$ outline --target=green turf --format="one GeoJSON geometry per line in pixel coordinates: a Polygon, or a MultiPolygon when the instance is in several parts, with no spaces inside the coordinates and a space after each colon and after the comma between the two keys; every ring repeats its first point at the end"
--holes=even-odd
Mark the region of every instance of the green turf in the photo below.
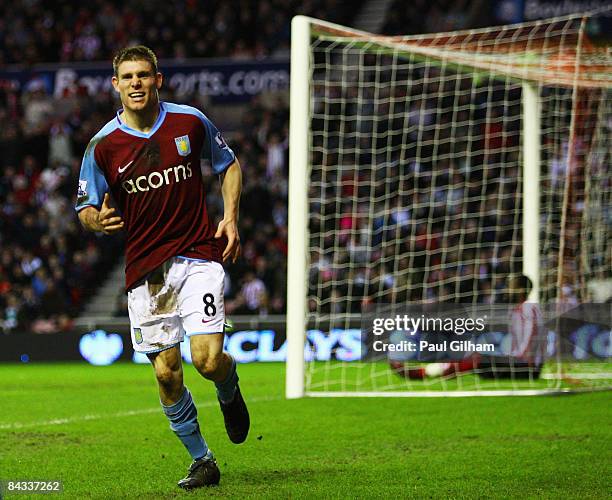
{"type": "Polygon", "coordinates": [[[167,498],[204,496],[291,498],[605,498],[611,492],[611,396],[609,392],[562,396],[499,398],[306,399],[287,401],[283,399],[284,367],[279,364],[256,364],[240,366],[241,386],[249,405],[253,422],[250,437],[244,445],[234,446],[227,439],[211,385],[197,377],[189,366],[185,377],[199,407],[201,426],[218,459],[222,474],[221,486],[202,492],[184,493],[174,486],[187,467],[190,459],[170,430],[157,402],[157,392],[150,367],[127,364],[99,367],[80,364],[0,365],[0,479],[62,479],[65,491],[60,498],[167,498]]]}

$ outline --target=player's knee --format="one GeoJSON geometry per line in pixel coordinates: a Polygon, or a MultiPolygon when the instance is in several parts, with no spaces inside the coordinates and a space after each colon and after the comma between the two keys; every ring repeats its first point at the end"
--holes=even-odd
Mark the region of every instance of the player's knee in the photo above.
{"type": "Polygon", "coordinates": [[[219,370],[223,359],[223,353],[219,353],[218,355],[210,356],[212,355],[203,356],[196,359],[192,359],[193,364],[199,373],[206,378],[215,378],[215,376],[219,370]]]}
{"type": "Polygon", "coordinates": [[[182,375],[181,370],[174,367],[166,366],[162,366],[156,368],[156,376],[159,384],[169,393],[178,391],[182,386],[182,375]]]}

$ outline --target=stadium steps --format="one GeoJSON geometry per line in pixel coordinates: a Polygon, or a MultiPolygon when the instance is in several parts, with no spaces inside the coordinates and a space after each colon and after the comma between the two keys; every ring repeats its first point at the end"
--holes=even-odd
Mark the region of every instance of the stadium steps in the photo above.
{"type": "Polygon", "coordinates": [[[354,28],[372,33],[379,33],[384,24],[387,12],[393,1],[394,0],[368,0],[363,5],[354,22],[354,28]]]}
{"type": "Polygon", "coordinates": [[[124,291],[124,259],[121,259],[111,271],[96,295],[88,303],[81,314],[79,319],[95,317],[112,317],[115,311],[118,295],[124,291]]]}

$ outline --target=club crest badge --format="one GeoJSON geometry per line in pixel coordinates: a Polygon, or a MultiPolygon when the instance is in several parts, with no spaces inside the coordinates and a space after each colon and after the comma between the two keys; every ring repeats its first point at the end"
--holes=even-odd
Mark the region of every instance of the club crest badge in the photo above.
{"type": "Polygon", "coordinates": [[[143,342],[143,338],[141,328],[134,328],[134,337],[136,344],[140,344],[143,342]]]}
{"type": "Polygon", "coordinates": [[[180,156],[188,156],[191,152],[189,137],[187,134],[183,136],[174,138],[176,144],[177,150],[180,156]]]}

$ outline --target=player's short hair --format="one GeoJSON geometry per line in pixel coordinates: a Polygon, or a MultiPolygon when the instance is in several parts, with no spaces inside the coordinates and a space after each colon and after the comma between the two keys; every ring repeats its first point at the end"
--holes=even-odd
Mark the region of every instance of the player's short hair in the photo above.
{"type": "Polygon", "coordinates": [[[151,64],[154,74],[157,74],[158,70],[157,65],[157,58],[154,52],[149,48],[143,45],[125,47],[117,52],[113,59],[113,70],[116,77],[118,76],[118,68],[121,63],[125,61],[139,61],[143,60],[148,62],[151,64]]]}

